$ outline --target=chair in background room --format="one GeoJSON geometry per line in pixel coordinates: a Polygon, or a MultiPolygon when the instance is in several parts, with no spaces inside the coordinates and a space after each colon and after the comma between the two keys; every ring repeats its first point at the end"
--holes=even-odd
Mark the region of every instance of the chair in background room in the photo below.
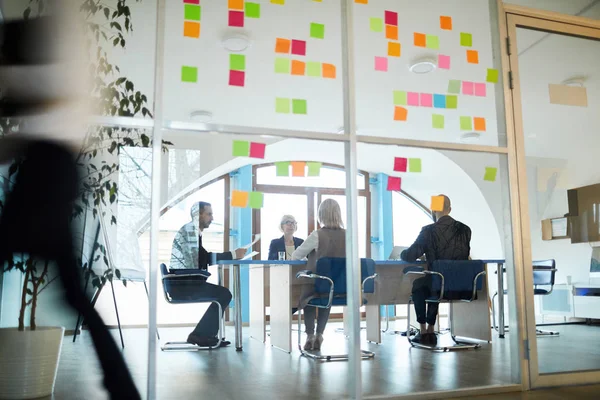
{"type": "Polygon", "coordinates": [[[182,341],[174,342],[167,342],[160,348],[164,351],[193,351],[214,349],[219,348],[223,337],[224,327],[223,315],[221,306],[217,298],[213,297],[207,297],[190,300],[189,298],[175,296],[173,289],[178,285],[182,285],[199,284],[207,279],[210,275],[206,270],[192,269],[169,269],[163,262],[160,266],[163,288],[166,301],[171,304],[211,303],[216,304],[218,308],[219,322],[218,342],[213,346],[209,346],[203,347],[190,343],[182,341]]]}
{"type": "MultiPolygon", "coordinates": [[[[331,258],[327,257],[317,260],[316,273],[309,270],[298,271],[296,278],[300,279],[309,279],[314,280],[314,293],[308,302],[305,307],[312,307],[326,309],[335,306],[347,306],[346,267],[346,258],[331,258]]],[[[374,293],[374,280],[376,276],[375,269],[375,264],[373,260],[364,258],[360,260],[361,262],[361,298],[364,293],[374,293]]],[[[302,309],[300,309],[298,319],[298,346],[302,355],[316,360],[337,361],[348,360],[348,355],[328,355],[314,354],[304,350],[301,343],[302,327],[302,309]]],[[[361,350],[363,359],[374,358],[374,353],[366,350],[361,350]]],[[[367,304],[363,299],[362,304],[367,304]]]]}
{"type": "MultiPolygon", "coordinates": [[[[483,280],[486,274],[484,263],[480,260],[436,260],[429,271],[417,268],[406,271],[405,273],[425,276],[432,275],[432,290],[433,296],[426,300],[427,303],[450,303],[449,316],[450,334],[453,344],[449,346],[434,344],[426,344],[414,342],[410,335],[406,335],[411,346],[434,351],[449,351],[463,349],[476,349],[482,346],[477,343],[463,340],[459,341],[455,337],[453,329],[453,302],[471,302],[477,298],[477,291],[483,289],[483,280]]],[[[412,298],[408,300],[407,322],[407,332],[410,332],[410,317],[412,298]]]]}
{"type": "MultiPolygon", "coordinates": [[[[548,260],[533,261],[532,265],[533,273],[534,296],[546,296],[551,294],[554,287],[556,271],[556,263],[554,259],[550,259],[548,260]]],[[[495,304],[495,300],[498,293],[496,292],[492,298],[492,308],[493,326],[497,331],[499,328],[496,323],[495,304]]],[[[558,336],[560,332],[554,331],[547,331],[536,329],[537,336],[558,336]]],[[[507,295],[509,290],[505,289],[503,295],[507,295]]],[[[506,272],[504,268],[503,273],[506,272]]]]}

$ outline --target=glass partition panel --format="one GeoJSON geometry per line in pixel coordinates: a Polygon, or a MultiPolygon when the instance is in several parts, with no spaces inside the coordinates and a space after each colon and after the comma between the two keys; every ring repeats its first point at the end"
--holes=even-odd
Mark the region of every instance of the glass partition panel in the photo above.
{"type": "MultiPolygon", "coordinates": [[[[600,19],[600,3],[593,0],[576,0],[572,1],[552,0],[546,0],[542,1],[534,0],[503,0],[504,3],[517,5],[521,6],[564,14],[589,18],[594,19],[600,19]]],[[[544,33],[540,33],[541,35],[545,35],[544,33]]],[[[535,41],[529,43],[533,44],[535,41]]]]}
{"type": "Polygon", "coordinates": [[[498,128],[496,109],[498,108],[496,93],[502,91],[500,84],[499,61],[493,58],[494,47],[499,45],[491,39],[494,25],[490,21],[497,18],[496,11],[488,5],[494,2],[453,0],[425,2],[383,0],[366,4],[354,4],[354,20],[357,120],[358,135],[499,146],[506,146],[506,133],[498,128]]]}
{"type": "MultiPolygon", "coordinates": [[[[370,192],[377,203],[371,216],[372,236],[378,237],[384,250],[382,258],[387,259],[391,252],[404,261],[375,260],[377,276],[374,296],[367,298],[366,328],[360,338],[383,345],[369,344],[367,348],[378,354],[372,363],[363,362],[363,396],[394,395],[518,383],[519,359],[516,350],[516,330],[500,334],[492,326],[500,318],[495,314],[516,310],[515,295],[511,290],[501,305],[496,297],[493,309],[489,301],[497,291],[504,268],[514,278],[511,217],[506,155],[473,152],[443,151],[429,149],[358,143],[358,168],[378,177],[370,192]],[[412,304],[407,306],[410,295],[418,303],[423,281],[417,281],[420,277],[405,273],[409,265],[437,270],[436,260],[468,260],[464,268],[484,268],[485,278],[479,283],[476,297],[470,302],[441,303],[436,311],[421,311],[412,304]],[[465,351],[454,351],[452,336],[461,337],[458,341],[475,344],[476,348],[465,351]],[[434,368],[427,378],[421,373],[425,366],[434,368]],[[450,354],[443,355],[432,351],[432,347],[438,350],[450,349],[450,354]],[[438,205],[440,194],[448,197],[449,205],[442,199],[438,205]],[[386,306],[387,314],[381,312],[380,306],[386,306]],[[435,223],[430,216],[431,209],[434,213],[435,223]],[[405,337],[408,330],[412,343],[405,337]],[[427,335],[432,330],[436,336],[427,335]]],[[[452,293],[453,278],[445,274],[445,292],[452,293]]],[[[504,277],[501,288],[511,285],[510,280],[504,277]]],[[[470,300],[473,292],[469,292],[463,299],[470,300]]],[[[473,281],[466,284],[472,291],[473,281]]],[[[431,292],[439,294],[432,285],[431,292]]]]}

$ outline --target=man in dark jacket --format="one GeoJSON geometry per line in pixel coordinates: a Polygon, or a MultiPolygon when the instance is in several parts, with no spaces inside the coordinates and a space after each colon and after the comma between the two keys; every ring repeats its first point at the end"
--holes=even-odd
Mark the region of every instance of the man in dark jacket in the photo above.
{"type": "MultiPolygon", "coordinates": [[[[450,217],[451,207],[450,199],[444,195],[440,195],[444,200],[442,210],[433,212],[435,223],[423,227],[415,243],[401,253],[402,260],[413,262],[425,255],[428,266],[432,265],[435,260],[469,260],[470,251],[471,229],[466,225],[450,217]]],[[[420,325],[420,333],[415,337],[415,341],[435,343],[436,339],[434,328],[438,311],[439,303],[426,303],[426,299],[432,296],[431,289],[432,280],[430,274],[413,282],[412,294],[417,320],[420,325]]]]}

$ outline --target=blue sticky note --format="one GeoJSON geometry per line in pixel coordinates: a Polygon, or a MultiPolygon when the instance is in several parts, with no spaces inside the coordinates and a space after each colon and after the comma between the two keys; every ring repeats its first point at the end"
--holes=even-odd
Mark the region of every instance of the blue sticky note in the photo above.
{"type": "Polygon", "coordinates": [[[434,102],[434,107],[437,108],[446,108],[446,96],[441,94],[434,94],[433,98],[434,102]]]}

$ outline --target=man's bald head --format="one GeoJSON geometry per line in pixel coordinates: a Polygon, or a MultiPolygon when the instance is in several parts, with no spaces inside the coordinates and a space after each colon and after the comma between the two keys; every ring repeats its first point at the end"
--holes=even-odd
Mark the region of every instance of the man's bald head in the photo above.
{"type": "Polygon", "coordinates": [[[438,197],[442,197],[444,200],[443,207],[442,211],[434,211],[435,220],[437,221],[438,220],[442,217],[450,214],[451,210],[451,203],[450,199],[446,195],[440,194],[439,193],[438,197]]]}

